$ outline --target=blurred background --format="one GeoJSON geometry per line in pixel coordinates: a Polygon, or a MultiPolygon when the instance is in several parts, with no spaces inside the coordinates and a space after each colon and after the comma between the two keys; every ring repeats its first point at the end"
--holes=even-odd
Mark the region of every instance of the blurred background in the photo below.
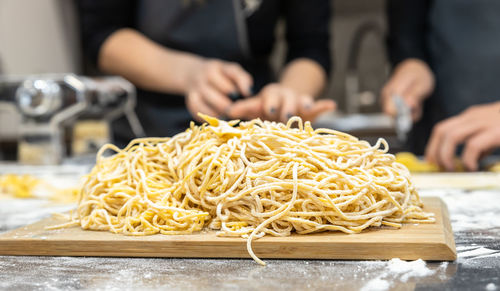
{"type": "MultiPolygon", "coordinates": [[[[63,159],[87,156],[94,157],[96,149],[103,143],[110,141],[109,126],[102,122],[124,114],[133,125],[134,117],[129,108],[134,106],[134,91],[122,80],[110,78],[100,82],[78,76],[94,76],[95,71],[83,55],[82,51],[80,26],[76,2],[67,0],[0,0],[0,108],[0,159],[30,163],[60,163],[63,159]],[[79,91],[92,91],[96,98],[94,104],[85,109],[72,108],[72,113],[60,116],[54,121],[54,114],[50,115],[50,106],[55,106],[58,95],[70,95],[77,101],[79,91]],[[53,82],[37,83],[32,75],[51,74],[53,82]],[[19,88],[23,86],[26,100],[15,99],[19,88]],[[36,111],[42,107],[49,112],[42,118],[36,116],[36,111]],[[75,112],[80,112],[77,118],[72,118],[75,112]],[[51,128],[57,120],[57,129],[51,128]]],[[[323,98],[331,98],[337,102],[339,109],[335,114],[320,117],[317,121],[317,126],[330,127],[350,132],[368,139],[381,136],[388,138],[393,150],[397,151],[399,145],[395,135],[392,119],[380,114],[379,91],[388,77],[389,67],[385,47],[385,0],[337,0],[332,3],[331,40],[333,67],[328,86],[323,93],[323,98]]],[[[281,22],[276,31],[278,38],[272,54],[272,66],[278,71],[284,60],[286,45],[284,39],[284,26],[281,22]]]]}

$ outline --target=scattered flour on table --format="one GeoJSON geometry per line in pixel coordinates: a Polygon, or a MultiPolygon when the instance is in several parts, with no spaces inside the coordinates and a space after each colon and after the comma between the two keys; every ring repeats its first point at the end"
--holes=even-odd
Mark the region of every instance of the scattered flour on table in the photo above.
{"type": "Polygon", "coordinates": [[[456,189],[440,190],[435,190],[423,189],[418,192],[422,196],[437,196],[443,199],[447,206],[449,212],[453,230],[454,232],[471,230],[486,229],[500,227],[499,211],[500,199],[500,191],[490,191],[484,190],[468,192],[456,189]]]}
{"type": "Polygon", "coordinates": [[[461,268],[472,269],[483,268],[484,266],[488,266],[492,268],[500,268],[500,250],[498,250],[479,245],[476,245],[472,248],[457,248],[457,262],[461,268]]]}
{"type": "Polygon", "coordinates": [[[390,261],[388,267],[390,273],[395,274],[401,275],[400,281],[407,282],[409,278],[414,277],[422,277],[431,275],[435,273],[435,271],[431,270],[426,266],[426,262],[421,259],[416,260],[408,262],[395,258],[390,261]]]}
{"type": "MultiPolygon", "coordinates": [[[[432,270],[427,267],[426,262],[421,259],[413,261],[405,261],[395,258],[389,261],[383,273],[371,280],[363,286],[362,291],[367,291],[372,290],[383,291],[388,290],[391,286],[391,282],[398,280],[406,283],[410,278],[419,277],[424,277],[434,275],[436,272],[436,270],[432,270]]],[[[440,265],[439,269],[445,270],[448,264],[449,263],[445,262],[440,265]]]]}
{"type": "Polygon", "coordinates": [[[366,285],[365,284],[361,290],[362,291],[384,291],[389,289],[391,285],[389,282],[389,281],[377,277],[377,278],[370,280],[366,285]]]}
{"type": "Polygon", "coordinates": [[[469,245],[467,246],[457,246],[456,248],[457,252],[459,252],[466,251],[478,248],[478,246],[476,245],[469,245]]]}
{"type": "Polygon", "coordinates": [[[453,231],[456,235],[457,232],[472,232],[476,235],[462,237],[457,246],[457,261],[462,268],[478,268],[485,264],[492,266],[500,266],[500,250],[494,249],[490,247],[485,247],[491,243],[495,246],[494,242],[500,230],[500,191],[496,190],[484,190],[466,191],[457,189],[439,190],[433,190],[428,189],[418,191],[423,196],[437,196],[443,199],[447,206],[450,216],[453,231]]]}
{"type": "Polygon", "coordinates": [[[478,247],[478,248],[461,252],[459,251],[458,255],[459,259],[461,258],[476,257],[481,256],[494,254],[500,252],[497,250],[495,250],[483,247],[478,247]]]}
{"type": "Polygon", "coordinates": [[[486,285],[485,290],[492,291],[497,290],[497,286],[493,283],[490,283],[486,285]]]}

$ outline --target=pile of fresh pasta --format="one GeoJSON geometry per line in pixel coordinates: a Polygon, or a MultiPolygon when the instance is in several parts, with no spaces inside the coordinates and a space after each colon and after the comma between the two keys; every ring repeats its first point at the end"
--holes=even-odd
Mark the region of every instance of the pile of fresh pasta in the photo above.
{"type": "Polygon", "coordinates": [[[357,233],[369,227],[385,225],[399,228],[404,223],[434,223],[433,214],[424,212],[422,203],[405,167],[395,161],[394,156],[387,153],[388,145],[382,138],[373,146],[348,134],[328,129],[313,129],[310,123],[293,116],[286,124],[264,121],[257,119],[246,122],[220,120],[203,115],[207,123],[197,126],[192,123],[189,129],[171,138],[153,138],[135,139],[124,150],[110,144],[103,147],[98,154],[96,166],[86,178],[80,194],[80,201],[72,219],[84,229],[102,230],[129,235],[178,234],[189,234],[207,227],[216,230],[219,236],[235,236],[247,238],[247,247],[250,254],[257,262],[264,264],[252,251],[251,241],[267,234],[274,236],[288,236],[293,233],[304,234],[326,231],[341,231],[345,233],[357,233]]]}

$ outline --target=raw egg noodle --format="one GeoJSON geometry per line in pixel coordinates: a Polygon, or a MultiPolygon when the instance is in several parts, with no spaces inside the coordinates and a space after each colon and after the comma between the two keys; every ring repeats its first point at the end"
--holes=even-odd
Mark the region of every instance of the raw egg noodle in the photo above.
{"type": "Polygon", "coordinates": [[[7,198],[31,198],[35,199],[46,198],[53,202],[71,204],[77,202],[79,190],[77,187],[68,187],[64,188],[56,187],[50,180],[46,180],[27,174],[22,175],[9,173],[9,174],[0,175],[0,199],[7,198]],[[43,195],[46,193],[50,193],[50,195],[43,195]]]}
{"type": "Polygon", "coordinates": [[[30,175],[5,174],[0,176],[0,197],[5,196],[19,198],[32,198],[35,196],[33,192],[35,188],[41,184],[41,180],[38,179],[30,175]]]}
{"type": "Polygon", "coordinates": [[[145,138],[133,140],[124,150],[109,143],[99,150],[96,165],[84,181],[77,210],[72,215],[73,224],[78,224],[84,229],[109,231],[128,235],[189,234],[207,227],[218,231],[216,235],[246,237],[248,252],[257,262],[264,264],[254,253],[251,247],[252,240],[268,234],[274,236],[290,236],[293,232],[304,234],[326,231],[341,231],[345,233],[358,233],[369,227],[385,225],[400,228],[403,223],[434,223],[433,214],[424,212],[422,203],[406,168],[397,162],[392,154],[387,154],[388,146],[385,140],[379,139],[374,146],[345,133],[327,129],[313,129],[309,122],[303,123],[299,117],[293,117],[285,124],[255,119],[247,122],[231,121],[227,122],[206,116],[201,116],[208,122],[200,126],[192,124],[186,131],[169,138],[145,138]],[[113,156],[104,154],[113,151],[113,156]]]}

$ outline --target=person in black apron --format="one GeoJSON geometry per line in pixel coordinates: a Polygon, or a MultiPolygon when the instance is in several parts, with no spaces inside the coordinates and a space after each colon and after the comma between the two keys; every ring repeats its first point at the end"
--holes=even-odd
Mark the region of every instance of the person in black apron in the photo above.
{"type": "Polygon", "coordinates": [[[427,160],[435,163],[448,170],[454,170],[455,164],[454,159],[459,147],[463,144],[462,160],[467,169],[476,170],[480,158],[500,145],[500,2],[484,0],[404,0],[388,0],[389,33],[388,42],[391,61],[395,67],[392,76],[381,92],[384,111],[390,114],[394,114],[393,94],[401,95],[412,110],[415,123],[408,141],[409,149],[417,154],[425,154],[427,160]]]}
{"type": "MultiPolygon", "coordinates": [[[[138,88],[138,102],[136,110],[148,136],[170,136],[186,129],[193,118],[199,120],[198,112],[221,118],[240,119],[262,118],[272,120],[285,121],[293,115],[299,115],[306,119],[312,119],[320,113],[334,109],[335,105],[331,100],[313,100],[324,88],[330,68],[329,38],[328,27],[330,8],[329,0],[317,0],[313,4],[307,1],[253,0],[108,0],[104,1],[82,0],[79,2],[84,48],[90,58],[105,72],[123,76],[133,82],[138,88]],[[272,71],[269,62],[269,56],[273,48],[275,27],[280,17],[286,20],[287,57],[285,66],[279,78],[272,71]]],[[[126,122],[121,120],[113,125],[116,142],[127,141],[133,138],[126,122]]]]}

